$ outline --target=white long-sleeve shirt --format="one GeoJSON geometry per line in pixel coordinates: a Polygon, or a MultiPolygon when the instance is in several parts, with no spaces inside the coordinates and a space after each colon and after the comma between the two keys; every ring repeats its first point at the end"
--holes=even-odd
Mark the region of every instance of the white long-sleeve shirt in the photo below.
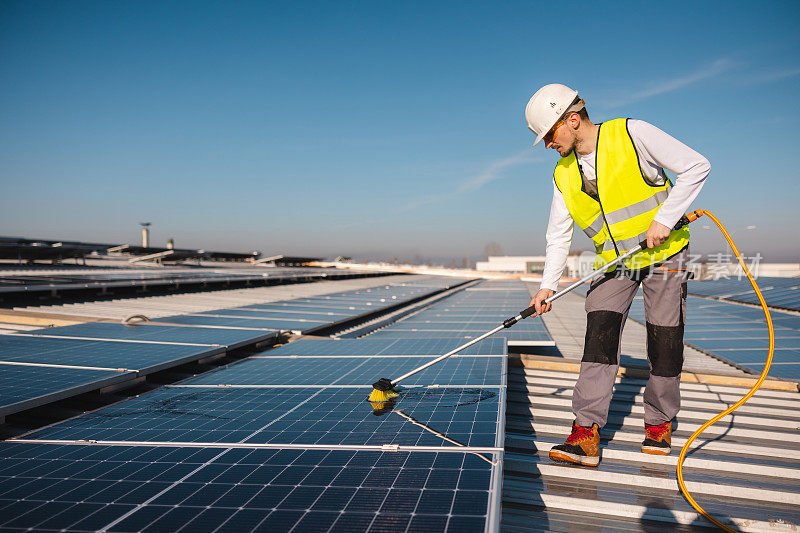
{"type": "MultiPolygon", "coordinates": [[[[672,228],[687,210],[699,193],[710,171],[710,164],[705,157],[651,124],[640,120],[629,119],[628,127],[644,176],[655,185],[663,185],[666,179],[664,169],[675,174],[674,185],[665,201],[655,215],[654,220],[668,227],[672,228]]],[[[554,183],[554,190],[546,236],[546,257],[541,288],[557,290],[559,280],[565,267],[571,243],[574,223],[561,193],[554,183]]],[[[596,182],[596,152],[582,155],[575,151],[578,161],[586,179],[596,182]]]]}

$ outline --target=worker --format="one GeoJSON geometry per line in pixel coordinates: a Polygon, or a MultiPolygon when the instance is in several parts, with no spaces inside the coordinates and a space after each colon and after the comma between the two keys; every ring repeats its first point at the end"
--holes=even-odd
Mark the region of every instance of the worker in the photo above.
{"type": "Polygon", "coordinates": [[[566,263],[575,222],[595,244],[595,269],[645,241],[648,247],[625,262],[623,266],[604,273],[590,284],[585,303],[587,326],[579,377],[573,391],[572,407],[575,418],[567,441],[550,449],[551,460],[593,466],[599,463],[599,431],[606,423],[621,352],[620,339],[631,303],[640,285],[643,289],[650,374],[643,396],[645,432],[641,450],[645,453],[665,455],[670,454],[672,422],[680,407],[680,377],[683,361],[683,346],[689,237],[688,227],[671,231],[697,196],[711,168],[706,158],[651,124],[636,119],[616,119],[594,125],[577,91],[562,84],[548,84],[537,91],[526,106],[525,115],[528,127],[537,135],[534,145],[543,140],[545,147],[554,149],[562,156],[555,167],[553,195],[546,237],[546,257],[541,286],[531,303],[540,314],[550,311],[552,304],[543,301],[554,294],[566,263]],[[667,171],[674,173],[674,184],[668,176],[667,171]]]}

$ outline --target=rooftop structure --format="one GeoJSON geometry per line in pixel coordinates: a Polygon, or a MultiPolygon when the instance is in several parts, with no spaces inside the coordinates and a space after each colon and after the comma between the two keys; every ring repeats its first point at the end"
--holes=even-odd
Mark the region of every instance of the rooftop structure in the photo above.
{"type": "MultiPolygon", "coordinates": [[[[709,527],[680,496],[674,477],[676,456],[646,456],[637,451],[642,438],[642,391],[648,370],[644,354],[645,331],[633,309],[623,336],[623,356],[598,470],[549,463],[546,452],[568,434],[571,422],[570,398],[580,364],[584,329],[581,295],[565,295],[543,319],[528,319],[407,380],[398,399],[376,407],[364,401],[375,378],[396,376],[479,335],[526,306],[535,287],[516,280],[482,280],[405,275],[17,308],[12,311],[72,318],[74,324],[1,336],[0,372],[7,386],[0,388],[7,440],[0,444],[2,528],[128,531],[167,529],[362,531],[394,530],[461,531],[541,531],[601,528],[608,530],[697,530],[709,527]],[[131,327],[118,322],[133,314],[146,316],[131,327]]],[[[771,378],[757,395],[731,419],[706,431],[684,466],[689,489],[716,516],[744,531],[783,531],[800,525],[800,497],[797,425],[800,402],[797,380],[771,378]]],[[[682,385],[684,402],[673,438],[678,446],[702,422],[741,396],[755,379],[748,362],[729,355],[687,347],[682,385]]],[[[713,327],[711,317],[698,315],[706,303],[750,311],[743,305],[694,297],[689,305],[699,327],[713,327]]],[[[761,333],[753,318],[750,339],[761,333]]],[[[790,323],[776,310],[778,324],[790,323]]]]}

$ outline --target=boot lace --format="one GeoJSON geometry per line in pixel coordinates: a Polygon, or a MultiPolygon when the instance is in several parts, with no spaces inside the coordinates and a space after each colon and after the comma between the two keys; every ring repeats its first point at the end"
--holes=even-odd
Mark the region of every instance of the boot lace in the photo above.
{"type": "Polygon", "coordinates": [[[573,423],[571,435],[567,438],[566,443],[570,443],[570,444],[590,438],[593,436],[593,427],[584,427],[573,423]]]}

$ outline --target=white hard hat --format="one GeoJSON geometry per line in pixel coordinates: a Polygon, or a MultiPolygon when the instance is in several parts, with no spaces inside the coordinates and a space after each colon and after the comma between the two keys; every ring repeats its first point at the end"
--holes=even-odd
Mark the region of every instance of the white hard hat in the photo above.
{"type": "Polygon", "coordinates": [[[583,102],[578,99],[578,92],[562,84],[550,84],[542,87],[535,93],[528,103],[525,110],[525,116],[529,129],[537,135],[534,145],[538,144],[562,116],[569,111],[577,111],[584,107],[583,102]],[[577,100],[580,105],[575,105],[577,100]]]}

